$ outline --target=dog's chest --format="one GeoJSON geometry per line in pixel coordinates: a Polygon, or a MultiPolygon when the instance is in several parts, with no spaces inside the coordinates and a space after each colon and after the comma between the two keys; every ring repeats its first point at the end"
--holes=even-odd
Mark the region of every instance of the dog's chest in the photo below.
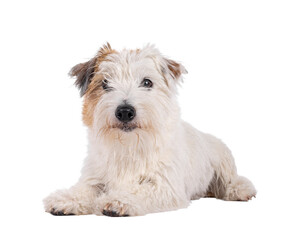
{"type": "Polygon", "coordinates": [[[144,154],[128,152],[122,152],[122,154],[114,152],[110,153],[105,156],[101,155],[102,156],[98,155],[97,164],[95,164],[94,172],[103,182],[114,185],[130,184],[135,183],[139,183],[147,181],[151,178],[152,179],[158,173],[166,172],[166,168],[171,168],[170,156],[165,151],[164,153],[156,151],[148,154],[144,154]]]}

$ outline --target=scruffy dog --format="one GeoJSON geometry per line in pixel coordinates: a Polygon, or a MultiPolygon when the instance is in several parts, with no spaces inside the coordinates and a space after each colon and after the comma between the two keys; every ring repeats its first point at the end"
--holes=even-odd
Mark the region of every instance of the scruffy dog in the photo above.
{"type": "Polygon", "coordinates": [[[234,161],[230,151],[220,140],[211,135],[200,132],[187,123],[180,119],[180,110],[176,100],[177,86],[186,70],[182,65],[161,55],[157,49],[148,45],[142,49],[117,51],[112,49],[110,45],[106,43],[98,52],[95,57],[87,62],[76,65],[70,70],[70,75],[76,78],[76,84],[84,98],[83,111],[83,120],[88,129],[89,144],[87,157],[78,183],[69,189],[54,192],[44,200],[45,210],[54,215],[71,215],[92,214],[112,216],[133,216],[156,212],[167,211],[187,207],[192,200],[208,196],[226,200],[246,201],[255,196],[256,191],[252,183],[246,178],[238,175],[234,161]]]}

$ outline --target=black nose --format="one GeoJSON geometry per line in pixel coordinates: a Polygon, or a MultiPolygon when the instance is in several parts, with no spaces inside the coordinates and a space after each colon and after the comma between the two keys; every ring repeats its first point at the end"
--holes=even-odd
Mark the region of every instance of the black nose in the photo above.
{"type": "Polygon", "coordinates": [[[129,122],[134,119],[135,115],[136,115],[134,107],[130,106],[132,105],[125,104],[125,105],[118,106],[115,113],[116,118],[122,122],[126,123],[129,122]]]}

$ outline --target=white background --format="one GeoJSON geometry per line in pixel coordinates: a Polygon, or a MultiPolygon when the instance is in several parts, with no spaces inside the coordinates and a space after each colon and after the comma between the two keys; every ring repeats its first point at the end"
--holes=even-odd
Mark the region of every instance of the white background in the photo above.
{"type": "Polygon", "coordinates": [[[298,1],[174,1],[116,1],[1,1],[0,6],[0,78],[1,83],[0,106],[0,161],[1,239],[175,239],[249,239],[299,239],[299,213],[300,109],[300,10],[298,1]],[[167,56],[184,64],[189,72],[180,91],[179,100],[182,110],[182,117],[202,131],[214,134],[227,143],[235,156],[239,173],[251,179],[258,190],[257,198],[249,202],[228,202],[212,199],[203,199],[192,202],[189,208],[177,211],[130,218],[115,218],[91,216],[55,217],[44,212],[42,199],[55,189],[68,187],[75,183],[79,176],[87,145],[86,130],[81,121],[81,100],[77,91],[67,73],[72,66],[91,58],[105,41],[110,41],[113,48],[139,48],[148,43],[153,43],[167,56]]]}

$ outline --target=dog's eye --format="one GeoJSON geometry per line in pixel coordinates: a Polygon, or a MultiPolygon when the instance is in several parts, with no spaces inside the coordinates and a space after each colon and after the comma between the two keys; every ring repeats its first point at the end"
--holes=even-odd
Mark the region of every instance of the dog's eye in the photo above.
{"type": "Polygon", "coordinates": [[[108,82],[105,78],[102,82],[102,87],[105,91],[109,91],[111,89],[108,85],[108,82]]]}
{"type": "Polygon", "coordinates": [[[141,82],[141,86],[147,88],[151,88],[153,85],[152,81],[146,78],[142,80],[144,81],[141,82]]]}

